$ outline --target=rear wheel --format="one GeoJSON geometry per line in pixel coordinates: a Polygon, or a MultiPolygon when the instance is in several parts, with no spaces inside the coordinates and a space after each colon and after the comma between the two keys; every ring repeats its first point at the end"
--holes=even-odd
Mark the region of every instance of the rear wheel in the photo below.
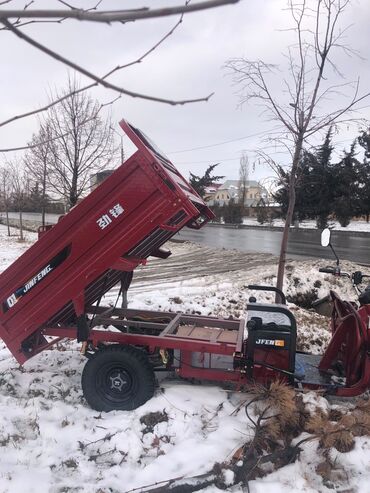
{"type": "Polygon", "coordinates": [[[125,410],[132,410],[142,405],[154,395],[155,379],[154,372],[145,353],[139,349],[131,346],[112,345],[96,352],[86,364],[82,374],[82,387],[85,399],[92,408],[98,411],[125,410]]]}

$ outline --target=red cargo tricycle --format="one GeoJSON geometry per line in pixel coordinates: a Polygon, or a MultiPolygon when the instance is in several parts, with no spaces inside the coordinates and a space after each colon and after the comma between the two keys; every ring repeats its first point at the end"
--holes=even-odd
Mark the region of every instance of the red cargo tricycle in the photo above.
{"type": "Polygon", "coordinates": [[[253,286],[249,288],[277,291],[280,298],[280,304],[260,304],[252,297],[247,306],[247,321],[164,312],[101,306],[100,299],[114,286],[120,283],[122,293],[127,293],[135,267],[146,263],[148,256],[167,258],[171,253],[162,246],[183,227],[200,228],[215,216],[170,161],[143,132],[122,119],[120,126],[137,148],[136,152],[110,176],[54,226],[42,232],[37,242],[0,275],[0,336],[19,363],[24,364],[28,359],[64,339],[77,339],[87,360],[82,376],[82,388],[87,402],[98,411],[135,409],[152,397],[155,389],[155,373],[159,371],[175,371],[180,377],[232,383],[239,389],[251,382],[266,384],[280,378],[297,387],[319,388],[327,393],[344,396],[358,395],[368,389],[370,380],[370,341],[368,323],[370,312],[370,299],[366,296],[360,299],[360,308],[341,300],[333,292],[332,339],[325,353],[319,356],[296,351],[296,320],[286,305],[283,293],[271,287],[253,286]]]}

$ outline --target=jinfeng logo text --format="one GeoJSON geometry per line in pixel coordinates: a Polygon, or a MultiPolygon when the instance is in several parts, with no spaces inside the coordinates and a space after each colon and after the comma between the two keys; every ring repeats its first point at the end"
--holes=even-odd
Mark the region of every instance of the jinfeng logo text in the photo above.
{"type": "Polygon", "coordinates": [[[9,309],[13,307],[18,301],[30,291],[49,274],[66,259],[70,251],[70,246],[64,248],[54,257],[38,272],[30,279],[24,284],[18,288],[9,296],[3,302],[3,308],[5,312],[9,309]]]}

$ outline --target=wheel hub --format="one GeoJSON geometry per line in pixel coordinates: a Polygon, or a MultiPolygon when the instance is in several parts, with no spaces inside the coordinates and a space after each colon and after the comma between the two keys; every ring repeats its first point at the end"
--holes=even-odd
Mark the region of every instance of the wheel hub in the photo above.
{"type": "Polygon", "coordinates": [[[127,381],[126,380],[121,373],[118,373],[114,376],[109,376],[111,384],[110,388],[113,390],[117,390],[121,392],[122,392],[124,386],[127,385],[127,381]]]}

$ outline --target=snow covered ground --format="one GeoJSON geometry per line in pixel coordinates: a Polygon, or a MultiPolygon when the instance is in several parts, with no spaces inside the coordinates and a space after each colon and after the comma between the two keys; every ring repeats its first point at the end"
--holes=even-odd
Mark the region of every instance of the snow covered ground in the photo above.
{"type": "MultiPolygon", "coordinates": [[[[330,229],[337,231],[349,231],[365,232],[370,233],[370,224],[363,220],[353,221],[346,227],[342,227],[337,221],[329,221],[329,225],[330,229]]],[[[256,218],[243,218],[243,224],[250,226],[266,226],[283,227],[285,223],[282,219],[274,219],[271,224],[269,223],[265,223],[261,225],[256,218]]],[[[317,229],[316,222],[315,220],[306,220],[299,223],[299,228],[306,229],[317,229]]]]}
{"type": "MultiPolygon", "coordinates": [[[[133,490],[137,493],[146,485],[181,476],[192,476],[209,471],[215,464],[229,459],[238,448],[253,436],[243,409],[235,411],[248,395],[229,391],[216,385],[197,385],[170,377],[160,381],[155,397],[134,412],[99,413],[89,408],[82,397],[80,376],[85,360],[79,353],[79,344],[68,342],[34,357],[23,368],[19,366],[4,345],[0,344],[0,493],[123,493],[133,490]]],[[[260,256],[222,250],[215,252],[197,245],[170,244],[173,255],[166,261],[154,260],[136,273],[129,297],[130,307],[158,309],[241,317],[245,314],[245,304],[250,294],[245,287],[248,283],[259,282],[273,284],[276,271],[275,259],[269,255],[260,256]]],[[[331,460],[339,471],[334,482],[324,480],[317,468],[322,459],[317,440],[306,442],[299,460],[249,484],[251,493],[341,492],[370,493],[370,437],[357,437],[354,449],[346,454],[330,449],[331,460]]],[[[344,297],[355,298],[348,282],[318,273],[318,267],[327,265],[327,261],[290,262],[287,268],[286,293],[293,296],[316,288],[317,296],[324,296],[332,284],[344,297]]],[[[320,352],[328,342],[327,319],[311,312],[291,305],[298,320],[300,348],[320,352]]],[[[35,235],[28,233],[27,243],[18,243],[15,237],[7,238],[4,227],[0,227],[0,270],[4,269],[35,240],[35,235]]],[[[307,409],[347,409],[348,403],[330,403],[312,391],[304,396],[307,409]]],[[[114,302],[118,291],[114,290],[105,297],[105,303],[114,302]]],[[[202,490],[208,493],[221,492],[214,485],[202,490]]],[[[354,271],[354,264],[344,262],[343,269],[354,271]]],[[[240,486],[228,487],[229,492],[241,492],[240,486]]],[[[269,296],[257,294],[258,300],[267,300],[269,296]]]]}

